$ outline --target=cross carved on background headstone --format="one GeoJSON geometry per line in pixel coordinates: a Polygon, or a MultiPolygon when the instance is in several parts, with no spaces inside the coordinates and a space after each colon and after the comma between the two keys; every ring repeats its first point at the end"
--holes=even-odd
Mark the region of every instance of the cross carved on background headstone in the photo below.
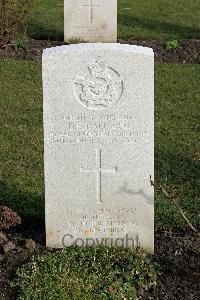
{"type": "Polygon", "coordinates": [[[93,10],[95,7],[99,7],[99,4],[93,4],[93,0],[87,0],[90,2],[87,4],[81,5],[84,7],[88,7],[89,9],[89,22],[92,23],[93,23],[93,18],[94,18],[93,14],[93,10]]]}

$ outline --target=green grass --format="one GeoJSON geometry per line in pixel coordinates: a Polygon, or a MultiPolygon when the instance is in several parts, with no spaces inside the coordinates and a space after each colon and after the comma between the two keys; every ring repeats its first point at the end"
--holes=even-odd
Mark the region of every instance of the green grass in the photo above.
{"type": "MultiPolygon", "coordinates": [[[[171,193],[173,189],[177,190],[180,205],[183,209],[190,220],[195,224],[199,224],[200,198],[199,190],[200,184],[200,162],[195,157],[195,153],[200,150],[200,141],[199,137],[200,127],[200,88],[199,84],[200,76],[200,67],[197,65],[158,65],[156,71],[156,96],[155,119],[155,169],[156,179],[162,183],[171,193]]],[[[172,204],[161,195],[157,195],[155,208],[156,218],[156,225],[161,228],[178,228],[183,227],[185,223],[180,217],[177,211],[172,204]]]]}
{"type": "Polygon", "coordinates": [[[2,61],[0,63],[0,71],[1,93],[0,97],[1,109],[0,107],[1,115],[0,123],[1,131],[1,150],[0,173],[0,202],[14,208],[21,213],[25,218],[24,222],[32,222],[37,223],[38,219],[42,219],[44,214],[43,187],[43,173],[42,122],[42,98],[41,75],[41,67],[39,62],[13,61],[2,61]]]}
{"type": "Polygon", "coordinates": [[[19,292],[18,300],[53,300],[57,299],[62,300],[93,300],[94,298],[98,300],[107,299],[112,300],[119,300],[123,299],[136,300],[136,289],[146,290],[155,285],[156,279],[156,272],[155,268],[144,254],[135,252],[129,250],[118,248],[80,248],[76,248],[68,248],[63,251],[33,257],[32,261],[17,272],[18,276],[17,285],[19,292]]]}
{"type": "MultiPolygon", "coordinates": [[[[0,191],[0,202],[16,210],[23,218],[23,223],[26,227],[28,223],[40,225],[44,224],[44,191],[43,168],[43,144],[42,111],[41,63],[40,61],[27,61],[1,60],[0,65],[1,115],[0,123],[1,131],[1,153],[0,168],[1,172],[0,191]]],[[[199,65],[173,65],[165,64],[156,66],[155,80],[156,84],[156,94],[155,117],[156,136],[155,168],[156,177],[168,190],[177,189],[180,205],[194,225],[199,224],[198,213],[200,206],[199,196],[200,176],[200,162],[195,159],[195,153],[200,150],[199,135],[200,129],[199,125],[200,109],[200,87],[199,83],[200,69],[199,65]]],[[[173,205],[161,195],[157,194],[155,203],[156,227],[163,229],[185,228],[187,226],[177,212],[173,205]]]]}
{"type": "MultiPolygon", "coordinates": [[[[160,39],[165,41],[177,39],[194,38],[200,38],[200,1],[198,0],[140,0],[118,0],[118,39],[136,38],[147,39],[160,39]]],[[[58,39],[63,40],[63,30],[64,26],[63,15],[63,0],[36,0],[30,14],[30,20],[27,26],[28,34],[33,37],[39,39],[58,39]]]]}

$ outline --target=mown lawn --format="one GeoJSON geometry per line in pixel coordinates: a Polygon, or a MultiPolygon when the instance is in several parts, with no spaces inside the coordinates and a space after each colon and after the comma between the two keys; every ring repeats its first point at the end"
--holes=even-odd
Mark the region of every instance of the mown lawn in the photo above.
{"type": "MultiPolygon", "coordinates": [[[[0,60],[0,106],[1,117],[0,122],[1,133],[0,186],[0,203],[16,210],[23,218],[23,222],[25,226],[29,223],[40,225],[44,224],[44,192],[43,169],[43,143],[41,65],[41,61],[28,61],[0,60]]],[[[194,154],[200,150],[199,135],[200,128],[199,124],[200,110],[200,88],[199,84],[200,70],[199,65],[174,65],[165,64],[156,66],[155,83],[156,81],[155,130],[156,149],[155,156],[155,169],[156,177],[168,190],[177,189],[180,200],[180,205],[194,225],[199,222],[198,213],[200,206],[199,197],[200,175],[200,163],[194,154]]],[[[173,205],[161,195],[156,195],[156,202],[155,211],[157,228],[168,229],[185,228],[186,225],[177,212],[173,205]]]]}
{"type": "MultiPolygon", "coordinates": [[[[118,0],[118,38],[121,39],[133,38],[148,39],[160,39],[166,41],[174,39],[196,38],[200,38],[200,0],[139,0],[118,0]]],[[[63,30],[64,26],[63,15],[63,0],[36,0],[30,14],[30,20],[27,25],[27,31],[30,36],[39,39],[58,39],[63,40],[63,30]]]]}

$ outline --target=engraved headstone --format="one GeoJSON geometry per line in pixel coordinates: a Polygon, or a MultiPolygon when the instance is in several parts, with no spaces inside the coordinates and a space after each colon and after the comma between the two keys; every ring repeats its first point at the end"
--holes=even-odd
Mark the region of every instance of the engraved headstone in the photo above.
{"type": "Polygon", "coordinates": [[[80,44],[46,49],[43,54],[44,121],[45,163],[45,193],[47,246],[58,248],[75,244],[84,246],[91,245],[108,245],[130,247],[140,246],[153,252],[154,220],[154,199],[153,190],[149,182],[149,178],[154,172],[154,57],[152,49],[128,45],[112,44],[80,44]]]}
{"type": "Polygon", "coordinates": [[[117,42],[117,0],[64,0],[64,41],[69,42],[72,40],[77,40],[89,42],[117,42]]]}

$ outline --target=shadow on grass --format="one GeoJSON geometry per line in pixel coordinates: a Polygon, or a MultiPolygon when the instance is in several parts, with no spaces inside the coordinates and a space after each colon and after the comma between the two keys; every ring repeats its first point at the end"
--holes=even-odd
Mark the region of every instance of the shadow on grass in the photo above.
{"type": "MultiPolygon", "coordinates": [[[[134,33],[134,27],[138,27],[138,26],[142,28],[154,31],[158,34],[167,35],[165,34],[172,35],[178,39],[200,39],[200,30],[196,27],[197,28],[186,26],[182,26],[175,24],[164,22],[159,21],[154,19],[147,19],[140,17],[134,17],[126,15],[118,15],[118,24],[130,26],[133,28],[133,35],[134,33]]],[[[27,33],[31,38],[64,41],[64,23],[61,29],[50,27],[49,28],[48,23],[40,23],[32,21],[27,25],[27,33]]]]}
{"type": "Polygon", "coordinates": [[[7,206],[18,213],[22,220],[21,225],[11,230],[8,232],[13,232],[22,233],[29,237],[39,242],[44,242],[45,232],[45,221],[44,196],[38,193],[32,194],[27,193],[20,190],[15,186],[11,187],[6,182],[0,181],[0,205],[7,206]]]}
{"type": "Polygon", "coordinates": [[[130,26],[134,28],[134,27],[138,26],[145,29],[149,29],[155,31],[159,34],[159,33],[166,34],[170,34],[175,36],[179,39],[186,39],[193,38],[199,39],[200,37],[200,31],[197,27],[195,28],[190,27],[186,26],[181,26],[177,24],[168,23],[159,21],[155,19],[147,19],[140,17],[134,17],[126,15],[126,16],[119,15],[118,18],[118,24],[130,26]]]}
{"type": "Polygon", "coordinates": [[[40,40],[47,40],[64,41],[64,32],[60,30],[60,31],[55,28],[49,28],[47,25],[49,24],[44,24],[32,23],[32,22],[28,24],[27,33],[29,37],[40,40]]]}

